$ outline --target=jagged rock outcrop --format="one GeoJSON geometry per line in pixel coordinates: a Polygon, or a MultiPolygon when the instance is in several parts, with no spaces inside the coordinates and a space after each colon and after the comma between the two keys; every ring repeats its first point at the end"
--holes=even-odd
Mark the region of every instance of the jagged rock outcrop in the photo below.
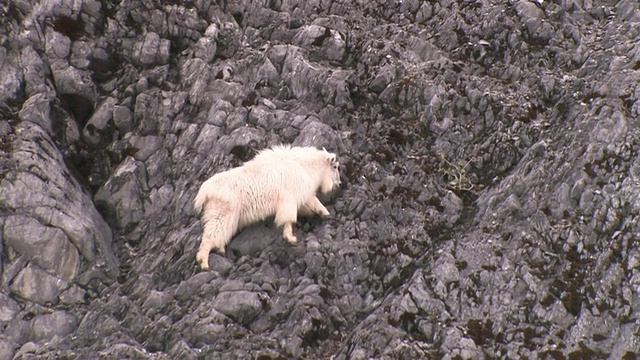
{"type": "Polygon", "coordinates": [[[60,0],[0,3],[0,359],[109,358],[173,359],[286,358],[382,359],[393,358],[633,358],[640,354],[637,319],[640,308],[640,252],[638,248],[640,201],[640,7],[636,1],[479,2],[241,1],[196,0],[183,2],[60,0]],[[340,153],[344,186],[325,202],[332,215],[329,219],[301,219],[295,229],[301,244],[290,247],[267,222],[247,229],[233,239],[225,256],[211,254],[211,272],[198,272],[194,260],[202,229],[191,204],[200,184],[211,175],[250,159],[258,149],[281,142],[322,147],[340,153]]]}

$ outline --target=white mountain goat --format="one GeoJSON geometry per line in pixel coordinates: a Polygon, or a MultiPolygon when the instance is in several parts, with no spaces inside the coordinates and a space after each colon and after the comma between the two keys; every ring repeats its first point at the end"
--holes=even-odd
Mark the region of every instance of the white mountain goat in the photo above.
{"type": "Polygon", "coordinates": [[[297,220],[297,213],[310,214],[315,213],[323,217],[328,217],[330,213],[316,196],[317,192],[328,193],[340,185],[339,165],[336,154],[310,147],[292,147],[288,145],[279,145],[260,152],[251,160],[238,167],[216,174],[202,184],[194,202],[196,213],[202,212],[203,236],[196,258],[197,262],[202,270],[209,270],[208,257],[212,249],[224,255],[226,246],[237,231],[245,226],[275,215],[275,224],[283,229],[283,238],[291,244],[297,244],[297,239],[293,232],[293,225],[297,220]]]}

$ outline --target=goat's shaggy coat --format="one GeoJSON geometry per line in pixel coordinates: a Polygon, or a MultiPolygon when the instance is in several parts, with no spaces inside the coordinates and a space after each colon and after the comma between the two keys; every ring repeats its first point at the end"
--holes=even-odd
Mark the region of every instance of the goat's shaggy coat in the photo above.
{"type": "Polygon", "coordinates": [[[293,245],[298,241],[293,233],[293,225],[297,220],[298,211],[307,214],[315,213],[323,217],[330,216],[329,212],[316,196],[316,192],[328,193],[340,184],[337,156],[324,150],[319,150],[313,147],[292,147],[285,144],[261,151],[254,158],[241,166],[215,175],[203,183],[194,201],[194,206],[197,213],[204,212],[202,219],[203,227],[203,236],[196,258],[201,269],[209,270],[208,259],[211,249],[224,255],[226,246],[239,228],[275,215],[275,224],[283,229],[283,238],[293,245]]]}

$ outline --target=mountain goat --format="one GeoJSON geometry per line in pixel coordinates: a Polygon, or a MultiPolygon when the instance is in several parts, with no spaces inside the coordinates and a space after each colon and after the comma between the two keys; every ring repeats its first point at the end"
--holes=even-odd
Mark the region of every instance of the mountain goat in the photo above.
{"type": "Polygon", "coordinates": [[[328,217],[330,213],[316,196],[316,192],[328,193],[340,185],[339,164],[336,154],[310,147],[293,147],[289,145],[279,145],[269,149],[262,150],[251,160],[238,167],[214,175],[202,184],[194,202],[194,207],[197,213],[202,212],[203,237],[195,259],[202,270],[209,270],[208,257],[212,249],[224,255],[226,246],[237,231],[247,225],[275,216],[275,224],[283,229],[283,238],[291,244],[297,244],[297,239],[293,232],[293,225],[297,220],[298,212],[308,215],[315,213],[323,217],[328,217]]]}

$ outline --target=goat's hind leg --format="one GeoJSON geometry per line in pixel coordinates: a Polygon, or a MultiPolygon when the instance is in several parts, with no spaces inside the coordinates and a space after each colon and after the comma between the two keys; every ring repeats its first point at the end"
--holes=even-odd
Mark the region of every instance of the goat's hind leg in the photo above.
{"type": "Polygon", "coordinates": [[[204,223],[202,240],[196,255],[196,261],[202,270],[209,270],[208,257],[212,249],[220,254],[225,256],[225,249],[235,230],[233,222],[233,215],[225,210],[230,210],[230,207],[219,206],[215,204],[217,206],[208,206],[205,211],[203,218],[204,223]]]}

